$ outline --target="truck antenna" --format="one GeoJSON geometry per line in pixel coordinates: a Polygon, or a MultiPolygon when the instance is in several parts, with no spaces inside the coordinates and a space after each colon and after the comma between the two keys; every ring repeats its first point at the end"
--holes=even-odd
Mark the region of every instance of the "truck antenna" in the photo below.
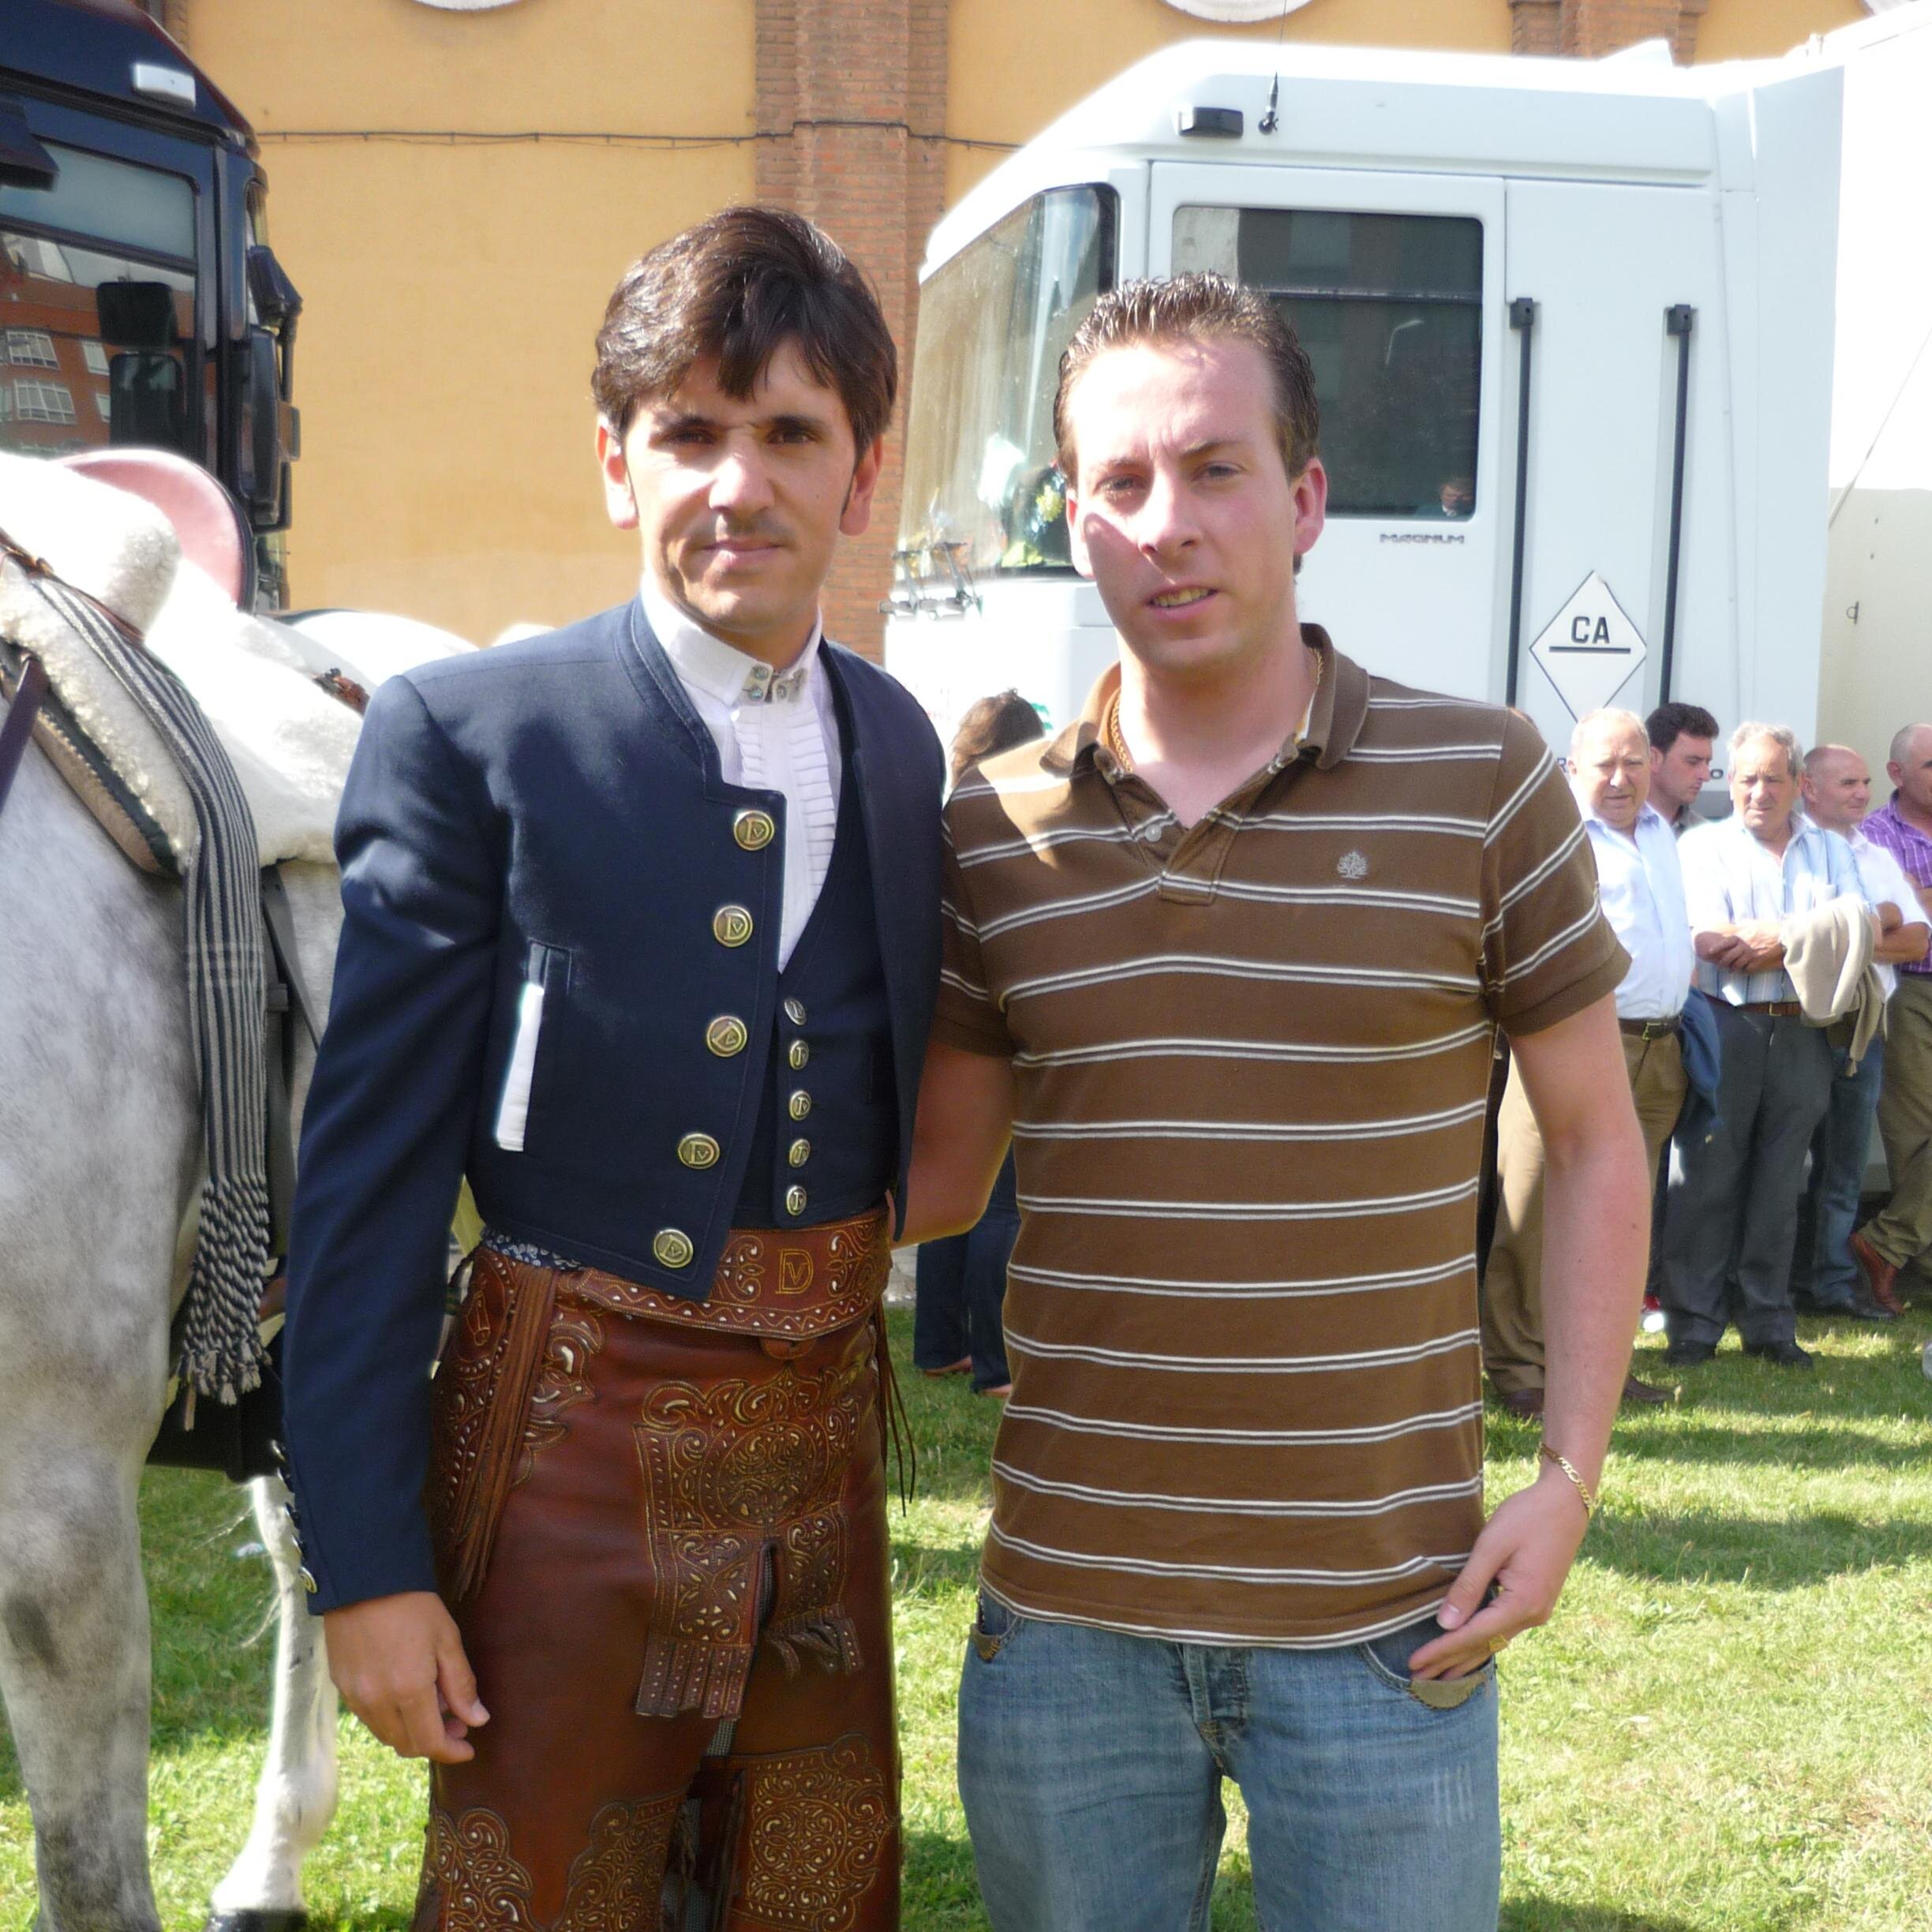
{"type": "Polygon", "coordinates": [[[1294,0],[1283,0],[1279,24],[1277,59],[1267,108],[1257,125],[1258,133],[1273,135],[1279,129],[1278,105],[1282,47],[1285,42],[1286,22],[1294,0]]]}

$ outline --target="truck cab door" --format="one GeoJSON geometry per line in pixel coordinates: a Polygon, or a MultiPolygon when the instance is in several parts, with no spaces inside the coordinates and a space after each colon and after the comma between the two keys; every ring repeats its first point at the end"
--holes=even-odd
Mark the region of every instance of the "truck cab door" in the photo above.
{"type": "MultiPolygon", "coordinates": [[[[1736,556],[1734,552],[1722,261],[1716,193],[1703,186],[1511,179],[1506,196],[1510,295],[1535,302],[1530,327],[1526,499],[1515,702],[1530,713],[1560,754],[1578,715],[1611,703],[1642,716],[1661,700],[1667,634],[1672,644],[1668,696],[1699,703],[1726,721],[1739,717],[1736,556]],[[1681,511],[1672,515],[1682,447],[1681,511]]],[[[1511,355],[1508,402],[1513,443],[1522,358],[1511,355]]]]}
{"type": "Polygon", "coordinates": [[[1503,447],[1504,185],[1496,178],[1260,166],[1157,163],[1151,168],[1148,271],[1157,275],[1211,269],[1267,291],[1293,322],[1313,364],[1330,489],[1327,527],[1305,562],[1297,592],[1301,616],[1327,628],[1339,648],[1386,677],[1471,695],[1497,696],[1497,590],[1506,578],[1511,521],[1510,455],[1503,447]]]}

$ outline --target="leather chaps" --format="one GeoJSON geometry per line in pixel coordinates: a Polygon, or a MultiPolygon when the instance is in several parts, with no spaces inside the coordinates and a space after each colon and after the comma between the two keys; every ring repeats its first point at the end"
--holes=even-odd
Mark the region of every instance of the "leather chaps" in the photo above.
{"type": "Polygon", "coordinates": [[[435,1766],[417,1932],[897,1932],[900,1850],[883,1459],[883,1289],[890,1261],[883,1213],[814,1229],[734,1233],[706,1303],[688,1302],[593,1270],[547,1270],[483,1249],[436,1384],[430,1509],[443,1588],[491,1714],[468,1764],[435,1766]]]}

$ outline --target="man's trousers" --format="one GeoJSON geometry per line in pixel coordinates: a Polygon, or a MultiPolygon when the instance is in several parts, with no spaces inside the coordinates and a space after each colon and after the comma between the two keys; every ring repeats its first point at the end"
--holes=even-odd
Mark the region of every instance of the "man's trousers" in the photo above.
{"type": "Polygon", "coordinates": [[[1665,1222],[1662,1301],[1671,1340],[1716,1345],[1728,1324],[1727,1282],[1734,1269],[1739,1294],[1738,1325],[1747,1346],[1765,1346],[1795,1337],[1790,1278],[1804,1163],[1813,1133],[1829,1103],[1835,1057],[1825,1033],[1799,1017],[1750,1012],[1713,1000],[1720,1040],[1719,1121],[1705,1137],[1678,1136],[1674,1144],[1665,1222]]]}
{"type": "MultiPolygon", "coordinates": [[[[1542,1137],[1513,1062],[1498,1118],[1498,1207],[1495,1230],[1482,1281],[1482,1336],[1485,1371],[1499,1391],[1506,1396],[1544,1387],[1545,1369],[1541,1291],[1543,1256],[1544,1150],[1542,1137]]],[[[1649,1039],[1627,1032],[1622,1037],[1625,1064],[1652,1173],[1678,1118],[1687,1087],[1679,1036],[1673,1032],[1649,1039]]]]}
{"type": "Polygon", "coordinates": [[[1810,1144],[1810,1175],[1801,1204],[1792,1279],[1794,1297],[1824,1310],[1846,1312],[1853,1309],[1861,1293],[1860,1272],[1849,1250],[1848,1239],[1857,1224],[1865,1166],[1876,1109],[1884,1081],[1886,1042],[1881,1035],[1873,1038],[1856,1069],[1848,1070],[1848,1052],[1835,1050],[1830,1099],[1810,1144]]]}
{"type": "Polygon", "coordinates": [[[1932,976],[1903,973],[1889,1006],[1889,1035],[1886,1043],[1885,1073],[1878,1106],[1878,1125],[1889,1171],[1891,1193],[1885,1208],[1864,1228],[1864,1234],[1880,1255],[1902,1268],[1932,1258],[1932,976]]]}
{"type": "Polygon", "coordinates": [[[592,1270],[547,1270],[482,1250],[449,1355],[438,1374],[430,1501],[442,1582],[491,1720],[472,1732],[473,1761],[435,1768],[417,1932],[652,1932],[683,1923],[692,1887],[710,1901],[702,1923],[732,1932],[891,1932],[898,1925],[899,1811],[881,1417],[881,1294],[890,1258],[882,1216],[833,1228],[733,1235],[708,1304],[691,1304],[592,1270]]]}

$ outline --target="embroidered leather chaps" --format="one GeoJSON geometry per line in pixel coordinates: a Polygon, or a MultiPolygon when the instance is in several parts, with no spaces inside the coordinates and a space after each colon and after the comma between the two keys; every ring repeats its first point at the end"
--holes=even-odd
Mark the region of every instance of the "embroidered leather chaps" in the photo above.
{"type": "Polygon", "coordinates": [[[468,1765],[436,1766],[417,1932],[686,1932],[699,1893],[707,1932],[897,1932],[900,1842],[882,1449],[881,1297],[890,1261],[886,1221],[882,1214],[813,1230],[734,1234],[706,1303],[687,1302],[595,1271],[545,1270],[483,1249],[436,1384],[435,1452],[429,1499],[444,1587],[491,1716],[468,1765]]]}

